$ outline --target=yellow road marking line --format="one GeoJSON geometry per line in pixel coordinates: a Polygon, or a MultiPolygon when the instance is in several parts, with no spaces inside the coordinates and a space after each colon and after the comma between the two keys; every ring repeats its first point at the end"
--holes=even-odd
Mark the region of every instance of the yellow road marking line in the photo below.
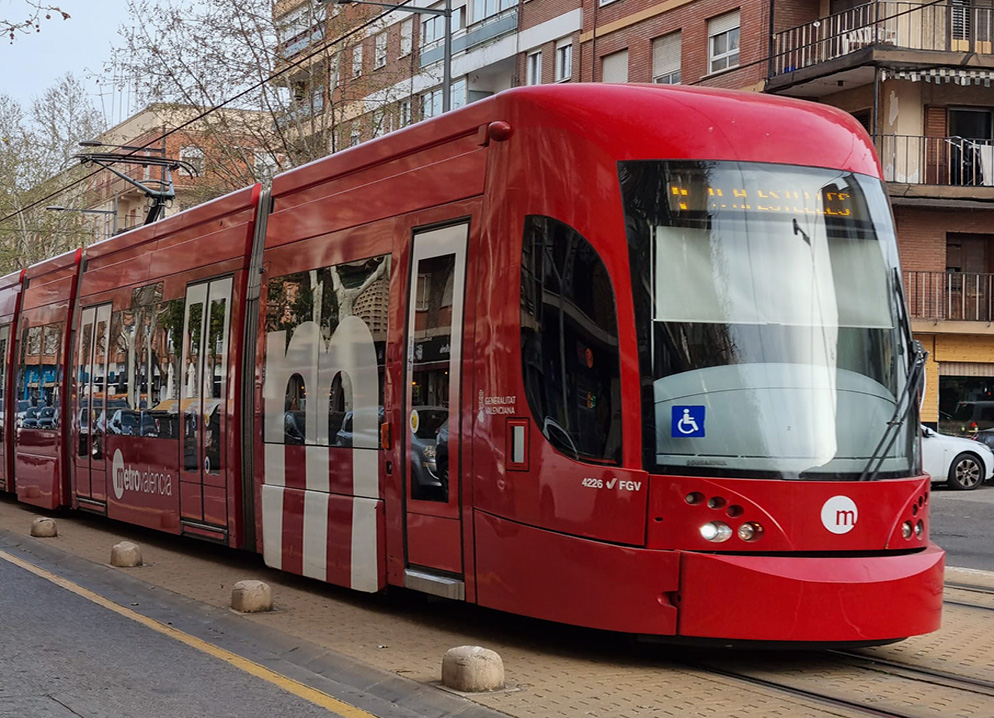
{"type": "Polygon", "coordinates": [[[0,558],[28,571],[94,603],[198,650],[208,654],[254,676],[271,683],[284,690],[318,706],[334,712],[345,718],[375,718],[374,715],[254,662],[120,605],[81,586],[1,550],[0,558]]]}

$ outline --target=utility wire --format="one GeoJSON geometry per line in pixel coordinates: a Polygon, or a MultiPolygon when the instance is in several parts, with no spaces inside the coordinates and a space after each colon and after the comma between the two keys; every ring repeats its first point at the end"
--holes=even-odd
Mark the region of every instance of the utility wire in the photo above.
{"type": "MultiPolygon", "coordinates": [[[[143,150],[173,134],[201,120],[212,113],[220,110],[233,102],[262,87],[336,45],[348,39],[360,31],[374,24],[395,10],[389,9],[373,17],[337,38],[322,45],[283,68],[232,97],[217,104],[184,123],[152,139],[139,149],[131,151],[129,155],[143,150]]],[[[22,214],[90,179],[102,170],[97,170],[72,182],[44,197],[12,213],[0,218],[1,224],[22,214]]],[[[947,0],[933,0],[873,21],[875,24],[913,12],[917,12],[922,8],[938,5],[945,5],[947,0]]],[[[770,62],[774,55],[768,54],[748,64],[736,66],[735,71],[770,62]]],[[[707,76],[686,84],[686,86],[697,86],[714,78],[707,76]]],[[[403,7],[410,4],[413,0],[405,0],[396,6],[403,7]]]]}
{"type": "MultiPolygon", "coordinates": [[[[154,144],[159,143],[167,137],[196,123],[215,112],[270,83],[274,80],[298,67],[304,63],[330,49],[334,46],[347,40],[354,35],[372,25],[391,13],[394,9],[389,9],[374,16],[340,36],[322,45],[239,93],[202,112],[198,115],[150,140],[144,145],[129,152],[124,156],[130,156],[145,150],[154,144]]],[[[95,170],[10,214],[0,217],[0,225],[54,198],[99,174],[103,170],[95,170]]],[[[405,0],[396,6],[403,7],[410,4],[413,0],[405,0]]]]}

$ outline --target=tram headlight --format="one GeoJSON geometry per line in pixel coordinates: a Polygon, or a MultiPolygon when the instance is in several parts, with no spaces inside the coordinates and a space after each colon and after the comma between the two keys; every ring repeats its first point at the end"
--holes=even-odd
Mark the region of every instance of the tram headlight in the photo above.
{"type": "Polygon", "coordinates": [[[917,538],[922,539],[924,532],[924,524],[922,520],[920,520],[915,524],[914,531],[917,538]]]}
{"type": "Polygon", "coordinates": [[[763,528],[760,524],[753,522],[749,522],[741,525],[738,529],[737,534],[740,539],[747,542],[757,541],[763,535],[763,528]]]}
{"type": "Polygon", "coordinates": [[[724,542],[731,538],[733,533],[731,527],[725,523],[720,521],[715,521],[705,524],[700,527],[700,533],[705,539],[714,542],[724,542]]]}
{"type": "Polygon", "coordinates": [[[902,537],[907,540],[911,538],[914,531],[911,521],[905,521],[902,525],[901,529],[902,533],[902,537]]]}

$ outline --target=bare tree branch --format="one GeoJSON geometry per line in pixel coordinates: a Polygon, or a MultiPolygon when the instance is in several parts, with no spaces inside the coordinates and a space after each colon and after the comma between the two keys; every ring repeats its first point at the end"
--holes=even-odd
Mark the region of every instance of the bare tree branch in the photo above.
{"type": "Polygon", "coordinates": [[[7,19],[0,19],[0,33],[8,35],[11,43],[13,43],[18,33],[26,34],[41,31],[40,21],[43,15],[45,20],[52,19],[53,15],[59,15],[64,20],[68,20],[70,15],[56,6],[37,3],[33,0],[22,0],[26,7],[25,20],[7,19]]]}

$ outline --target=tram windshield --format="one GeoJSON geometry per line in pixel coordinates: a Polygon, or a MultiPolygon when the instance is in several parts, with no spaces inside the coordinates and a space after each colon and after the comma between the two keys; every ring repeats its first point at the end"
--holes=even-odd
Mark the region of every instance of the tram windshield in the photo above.
{"type": "Polygon", "coordinates": [[[895,236],[882,182],[871,177],[827,169],[714,161],[633,161],[619,163],[630,251],[641,368],[645,458],[648,470],[662,473],[767,478],[840,480],[866,478],[870,460],[879,465],[878,478],[909,476],[915,464],[917,406],[902,412],[911,365],[906,320],[902,310],[895,236]],[[896,432],[887,426],[896,417],[904,419],[896,432]]]}

